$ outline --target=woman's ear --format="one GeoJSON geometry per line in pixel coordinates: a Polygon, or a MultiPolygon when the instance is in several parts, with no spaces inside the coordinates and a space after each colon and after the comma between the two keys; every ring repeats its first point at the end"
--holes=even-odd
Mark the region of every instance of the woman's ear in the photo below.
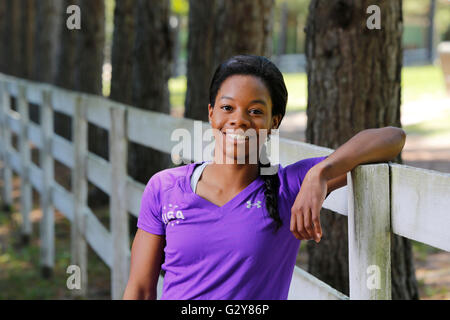
{"type": "Polygon", "coordinates": [[[213,114],[213,108],[210,103],[209,105],[208,103],[208,115],[209,123],[211,123],[211,119],[213,114]]]}
{"type": "Polygon", "coordinates": [[[280,114],[276,114],[278,115],[273,116],[271,122],[272,120],[272,124],[271,129],[278,129],[281,121],[282,117],[280,114]]]}

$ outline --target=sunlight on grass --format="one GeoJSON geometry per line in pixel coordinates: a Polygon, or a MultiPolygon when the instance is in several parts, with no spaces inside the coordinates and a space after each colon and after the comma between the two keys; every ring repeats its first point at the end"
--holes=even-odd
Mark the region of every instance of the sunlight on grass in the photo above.
{"type": "Polygon", "coordinates": [[[448,134],[450,135],[450,110],[446,110],[448,111],[442,113],[439,117],[433,119],[410,125],[404,126],[405,132],[408,134],[417,134],[425,136],[430,136],[448,134]]]}
{"type": "Polygon", "coordinates": [[[402,73],[402,102],[405,103],[418,100],[427,99],[441,99],[446,97],[446,93],[443,73],[440,66],[426,65],[428,66],[419,66],[403,68],[402,73]]]}

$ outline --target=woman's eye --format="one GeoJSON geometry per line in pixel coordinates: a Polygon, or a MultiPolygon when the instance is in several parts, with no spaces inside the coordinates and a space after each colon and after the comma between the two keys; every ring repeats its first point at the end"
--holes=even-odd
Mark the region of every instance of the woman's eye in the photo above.
{"type": "Polygon", "coordinates": [[[249,111],[252,113],[257,114],[262,114],[262,111],[258,109],[253,109],[249,111]]]}
{"type": "Polygon", "coordinates": [[[224,105],[226,106],[222,106],[221,108],[226,111],[228,111],[232,110],[232,107],[228,105],[224,105]]]}

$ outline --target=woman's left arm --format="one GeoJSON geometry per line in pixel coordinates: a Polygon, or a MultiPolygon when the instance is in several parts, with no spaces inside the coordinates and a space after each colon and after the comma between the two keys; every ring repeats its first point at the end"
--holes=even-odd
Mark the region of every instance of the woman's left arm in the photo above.
{"type": "Polygon", "coordinates": [[[406,136],[405,132],[400,128],[388,126],[390,127],[363,130],[354,136],[341,146],[325,159],[309,170],[304,179],[300,191],[297,196],[291,211],[291,217],[290,230],[294,235],[298,239],[314,240],[319,243],[322,234],[320,223],[320,210],[327,194],[335,189],[346,185],[346,173],[350,171],[357,166],[363,164],[382,162],[394,160],[404,147],[406,136]]]}

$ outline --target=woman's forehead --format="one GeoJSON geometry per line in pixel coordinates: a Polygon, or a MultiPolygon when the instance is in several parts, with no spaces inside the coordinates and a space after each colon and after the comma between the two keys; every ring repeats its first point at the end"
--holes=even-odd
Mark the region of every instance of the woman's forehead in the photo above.
{"type": "Polygon", "coordinates": [[[269,90],[261,79],[257,77],[249,75],[232,75],[225,80],[222,84],[218,92],[217,99],[244,100],[260,100],[265,101],[267,105],[271,104],[271,99],[269,90]]]}

